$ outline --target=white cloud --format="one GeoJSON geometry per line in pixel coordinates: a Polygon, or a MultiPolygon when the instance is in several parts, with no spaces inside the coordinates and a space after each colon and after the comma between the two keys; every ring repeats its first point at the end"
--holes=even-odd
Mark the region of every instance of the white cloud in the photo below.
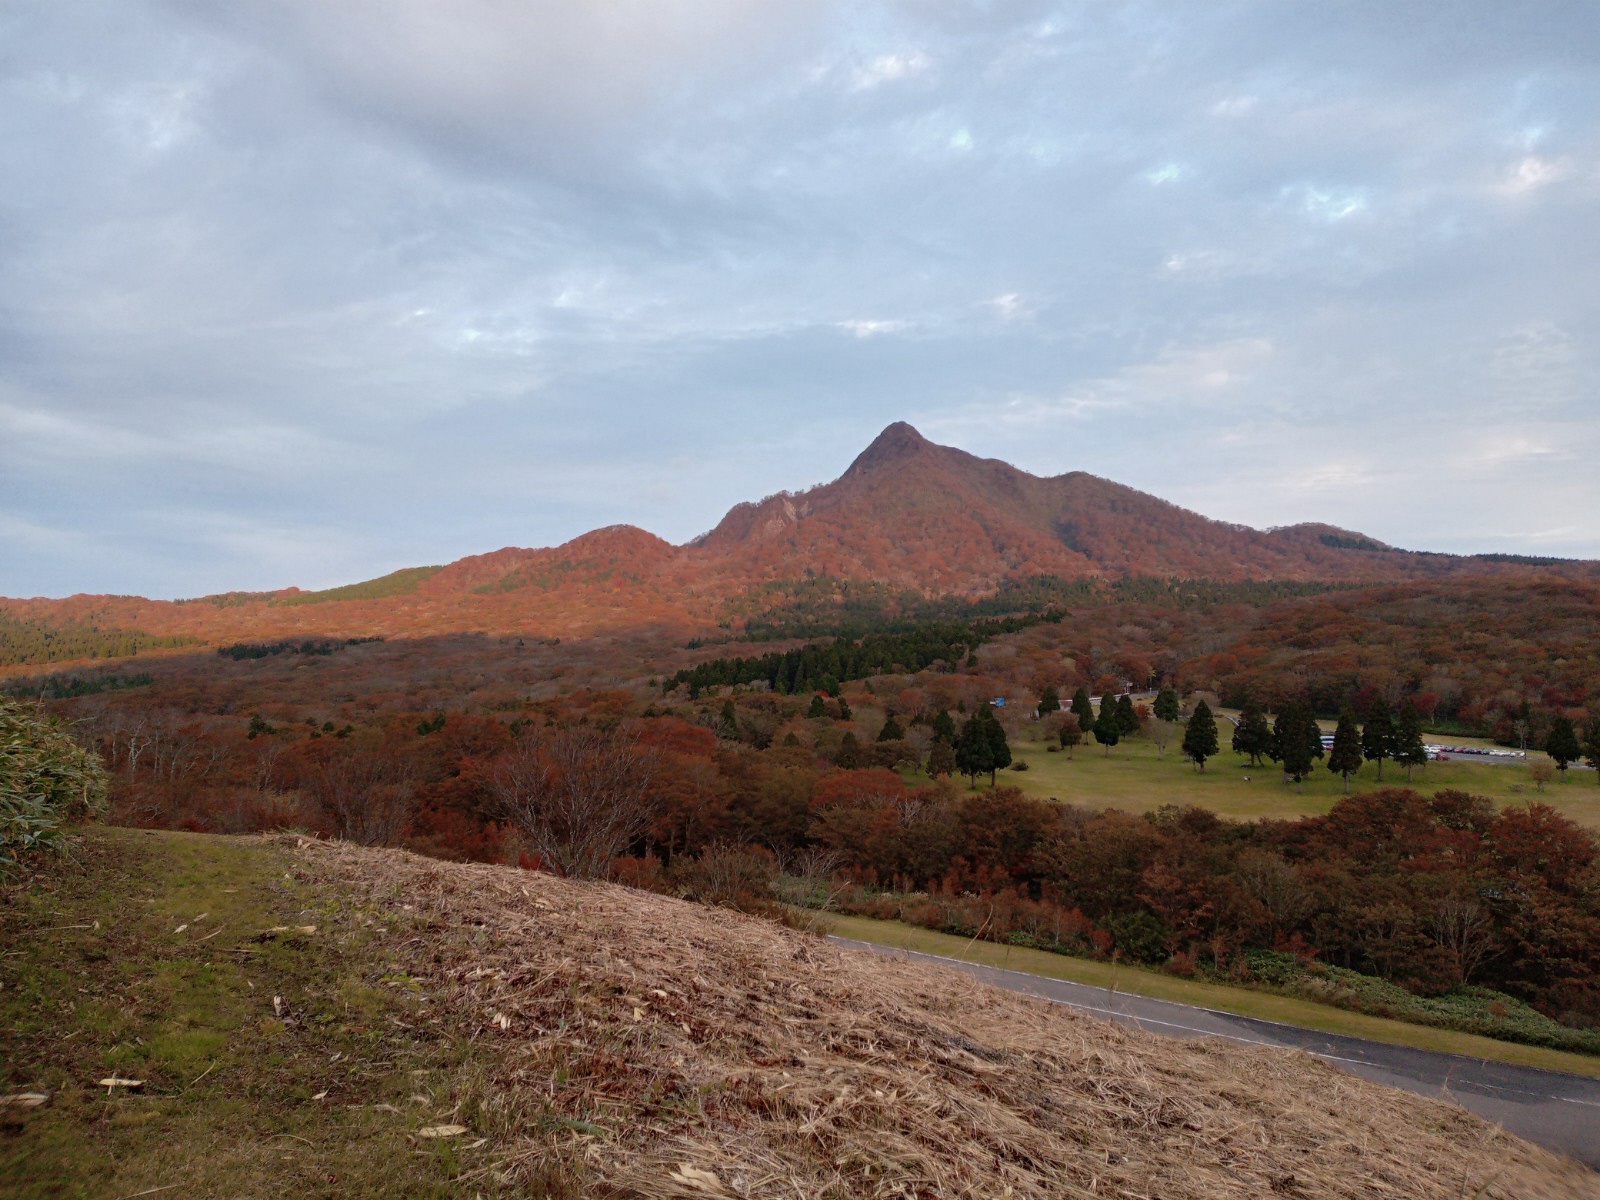
{"type": "Polygon", "coordinates": [[[1306,183],[1285,186],[1279,194],[1310,217],[1331,223],[1338,222],[1366,211],[1368,207],[1368,198],[1363,190],[1350,188],[1326,188],[1306,183]]]}
{"type": "Polygon", "coordinates": [[[1142,413],[1225,404],[1267,366],[1273,355],[1272,343],[1263,338],[1244,338],[1218,344],[1169,350],[1150,362],[1130,365],[1111,375],[1082,382],[1053,395],[1013,394],[997,405],[987,400],[959,414],[932,418],[929,427],[959,437],[971,437],[975,431],[986,431],[998,425],[1017,427],[1052,426],[1063,420],[1085,421],[1111,413],[1142,413]]]}
{"type": "Polygon", "coordinates": [[[1566,159],[1552,159],[1530,154],[1517,162],[1505,172],[1495,189],[1506,196],[1523,196],[1570,178],[1574,172],[1572,163],[1566,159]]]}
{"type": "Polygon", "coordinates": [[[1242,116],[1252,111],[1257,105],[1259,101],[1255,95],[1240,95],[1223,99],[1212,105],[1209,111],[1213,116],[1232,118],[1242,116]]]}
{"type": "Polygon", "coordinates": [[[1031,311],[1024,303],[1018,293],[1012,292],[997,296],[985,303],[992,308],[1001,319],[1008,322],[1015,321],[1030,315],[1031,311]]]}
{"type": "Polygon", "coordinates": [[[898,81],[924,73],[932,64],[932,60],[922,51],[913,51],[879,55],[853,73],[853,89],[859,91],[873,89],[885,83],[898,81]]]}
{"type": "Polygon", "coordinates": [[[838,322],[837,327],[848,332],[857,338],[867,338],[900,332],[910,328],[910,323],[903,320],[883,320],[858,319],[838,322]]]}

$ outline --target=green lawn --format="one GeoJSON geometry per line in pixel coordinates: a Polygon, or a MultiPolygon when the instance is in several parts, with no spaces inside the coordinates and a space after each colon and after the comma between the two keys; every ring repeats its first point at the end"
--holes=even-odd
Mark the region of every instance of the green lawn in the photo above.
{"type": "Polygon", "coordinates": [[[1079,958],[948,935],[895,922],[830,914],[820,917],[830,933],[880,945],[923,952],[1158,999],[1173,1001],[1288,1024],[1388,1043],[1591,1076],[1600,1076],[1600,1060],[1589,1056],[1524,1045],[1371,1016],[1305,1000],[1249,989],[1183,979],[1143,968],[1079,958]]]}
{"type": "MultiPolygon", "coordinates": [[[[1027,763],[1028,770],[1002,772],[1004,781],[1030,793],[1094,808],[1113,808],[1146,813],[1167,804],[1197,804],[1232,818],[1289,817],[1325,813],[1343,793],[1343,781],[1319,762],[1312,778],[1300,785],[1284,784],[1280,770],[1270,762],[1253,769],[1227,747],[1233,726],[1218,720],[1223,750],[1201,773],[1180,756],[1177,733],[1163,755],[1142,735],[1120,743],[1109,751],[1091,741],[1070,752],[1047,752],[1044,742],[1021,737],[1011,745],[1015,761],[1027,763]]],[[[1580,824],[1600,831],[1600,790],[1593,770],[1574,768],[1539,792],[1527,764],[1501,765],[1458,759],[1415,769],[1410,787],[1427,792],[1451,787],[1489,797],[1502,805],[1537,800],[1549,803],[1580,824]]],[[[1352,791],[1379,787],[1376,766],[1367,763],[1351,781],[1352,791]]],[[[1405,770],[1385,762],[1382,785],[1406,786],[1405,770]]],[[[1472,744],[1472,740],[1451,738],[1449,744],[1472,744]]],[[[1529,761],[1545,759],[1542,753],[1530,752],[1529,761]]]]}

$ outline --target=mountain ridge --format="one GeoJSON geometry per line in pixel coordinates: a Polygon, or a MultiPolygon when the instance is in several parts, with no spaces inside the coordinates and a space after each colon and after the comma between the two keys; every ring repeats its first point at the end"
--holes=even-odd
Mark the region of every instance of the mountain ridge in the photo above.
{"type": "Polygon", "coordinates": [[[1265,530],[1219,521],[1081,469],[1046,477],[929,440],[906,421],[889,425],[831,482],[735,505],[708,532],[677,546],[631,523],[601,527],[550,548],[503,547],[434,567],[404,568],[376,579],[310,593],[294,588],[167,601],[121,596],[0,599],[0,618],[59,626],[103,626],[213,641],[251,637],[476,632],[576,636],[645,625],[704,630],[726,621],[729,602],[788,581],[822,577],[935,596],[986,597],[1008,580],[1048,576],[1069,580],[1143,577],[1371,584],[1489,575],[1600,578],[1600,562],[1539,563],[1535,560],[1447,555],[1398,549],[1360,532],[1314,521],[1265,530]]]}

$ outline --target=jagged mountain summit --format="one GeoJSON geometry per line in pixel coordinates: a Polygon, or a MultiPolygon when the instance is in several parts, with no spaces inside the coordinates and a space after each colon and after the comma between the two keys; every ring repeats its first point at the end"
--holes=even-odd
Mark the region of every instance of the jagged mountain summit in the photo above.
{"type": "Polygon", "coordinates": [[[233,593],[181,603],[101,596],[0,601],[0,618],[61,626],[93,625],[215,640],[315,632],[343,635],[476,631],[570,636],[634,627],[704,628],[725,617],[735,599],[788,582],[820,577],[877,584],[927,595],[985,596],[1009,579],[1160,578],[1381,583],[1488,574],[1525,575],[1542,570],[1595,579],[1600,563],[1541,564],[1499,556],[1456,556],[1399,550],[1359,533],[1314,523],[1264,531],[1214,520],[1083,470],[1041,478],[1006,463],[931,442],[906,422],[891,423],[832,483],[737,505],[709,532],[679,547],[630,524],[600,528],[552,549],[507,548],[323,592],[233,593]]]}

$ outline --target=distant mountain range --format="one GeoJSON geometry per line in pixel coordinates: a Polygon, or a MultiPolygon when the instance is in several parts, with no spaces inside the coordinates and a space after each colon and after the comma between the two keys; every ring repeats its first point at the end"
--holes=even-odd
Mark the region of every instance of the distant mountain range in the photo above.
{"type": "Polygon", "coordinates": [[[1400,550],[1353,531],[1312,523],[1263,531],[1213,520],[1120,484],[1078,471],[1046,478],[928,441],[907,423],[890,424],[833,483],[737,505],[709,532],[679,547],[629,524],[594,530],[554,549],[509,548],[320,592],[233,593],[184,601],[81,595],[63,599],[0,600],[0,621],[31,628],[114,629],[210,643],[266,637],[392,635],[474,631],[567,637],[654,626],[682,631],[735,623],[797,587],[821,579],[873,586],[884,594],[977,597],[991,594],[1006,581],[1046,576],[1061,580],[1153,578],[1365,584],[1489,575],[1600,578],[1600,564],[1497,555],[1461,556],[1400,550]]]}

